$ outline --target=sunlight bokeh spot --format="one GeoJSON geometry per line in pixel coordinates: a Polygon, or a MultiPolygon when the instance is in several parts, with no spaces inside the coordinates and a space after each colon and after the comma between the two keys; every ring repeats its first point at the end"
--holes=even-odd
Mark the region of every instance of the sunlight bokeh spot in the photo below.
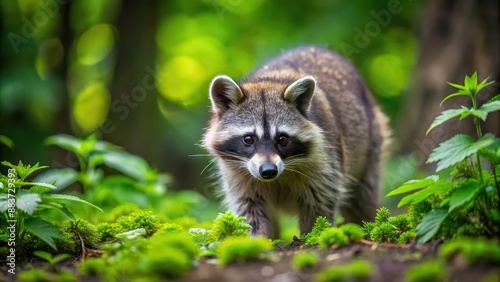
{"type": "Polygon", "coordinates": [[[77,52],[78,58],[81,64],[86,65],[92,65],[97,63],[103,60],[111,51],[113,47],[114,41],[114,30],[113,26],[106,24],[100,24],[94,26],[89,29],[82,35],[78,41],[77,52]]]}
{"type": "Polygon", "coordinates": [[[403,65],[402,59],[398,56],[391,54],[387,54],[385,55],[380,55],[372,60],[370,66],[370,77],[373,84],[373,91],[378,95],[386,97],[392,97],[400,95],[407,83],[407,73],[403,65]]]}
{"type": "Polygon", "coordinates": [[[162,72],[167,74],[165,78],[159,82],[159,89],[161,93],[166,99],[184,106],[189,106],[196,102],[199,98],[197,92],[202,83],[207,80],[207,71],[199,61],[189,56],[177,56],[172,59],[162,66],[162,72]]]}
{"type": "Polygon", "coordinates": [[[75,100],[73,108],[74,118],[78,126],[85,132],[90,132],[98,128],[104,121],[109,111],[110,99],[110,95],[106,87],[103,84],[95,83],[88,86],[79,93],[75,100]]]}

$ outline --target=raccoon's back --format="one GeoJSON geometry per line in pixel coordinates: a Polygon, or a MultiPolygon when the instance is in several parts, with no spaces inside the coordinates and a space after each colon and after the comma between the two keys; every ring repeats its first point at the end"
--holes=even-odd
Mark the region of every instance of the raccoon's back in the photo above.
{"type": "Polygon", "coordinates": [[[380,150],[383,140],[378,110],[374,100],[354,66],[347,60],[335,52],[323,48],[312,46],[306,46],[289,51],[273,59],[249,76],[248,80],[267,78],[291,83],[295,80],[307,75],[311,75],[317,80],[317,86],[310,110],[306,117],[323,129],[334,154],[340,159],[344,171],[355,177],[363,173],[366,164],[369,160],[369,150],[380,150]]]}

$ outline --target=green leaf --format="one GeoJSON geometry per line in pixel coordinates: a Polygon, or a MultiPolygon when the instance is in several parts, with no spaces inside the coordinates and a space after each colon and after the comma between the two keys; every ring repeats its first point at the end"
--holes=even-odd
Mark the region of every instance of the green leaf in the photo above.
{"type": "Polygon", "coordinates": [[[446,218],[448,214],[447,209],[433,209],[429,213],[425,215],[421,222],[420,222],[416,228],[417,239],[417,243],[421,244],[426,242],[433,238],[433,237],[438,231],[442,223],[446,218]]]}
{"type": "Polygon", "coordinates": [[[490,85],[496,82],[494,80],[489,82],[487,82],[489,78],[488,76],[487,78],[482,81],[477,87],[477,92],[481,91],[481,90],[490,85]]]}
{"type": "Polygon", "coordinates": [[[8,194],[4,193],[6,194],[0,194],[0,213],[2,213],[8,210],[8,194]]]}
{"type": "Polygon", "coordinates": [[[500,110],[500,101],[491,101],[493,102],[489,102],[482,105],[478,110],[482,110],[483,111],[487,114],[491,112],[500,110]]]}
{"type": "Polygon", "coordinates": [[[495,101],[500,101],[500,94],[498,95],[497,95],[488,100],[485,104],[488,104],[495,101]]]}
{"type": "Polygon", "coordinates": [[[453,193],[450,198],[450,206],[448,212],[451,212],[457,208],[461,207],[466,204],[474,200],[479,191],[485,186],[480,182],[474,179],[470,179],[459,187],[453,193]]]}
{"type": "Polygon", "coordinates": [[[77,138],[73,136],[65,134],[59,134],[57,135],[51,136],[46,139],[45,140],[45,144],[48,145],[55,145],[72,152],[78,154],[80,154],[80,145],[81,141],[77,138]]]}
{"type": "Polygon", "coordinates": [[[451,183],[441,180],[440,180],[433,184],[432,184],[425,189],[422,190],[412,194],[406,196],[402,198],[398,204],[398,208],[411,203],[413,203],[411,204],[418,203],[425,200],[429,197],[433,195],[438,195],[443,193],[449,189],[452,185],[451,183]]]}
{"type": "Polygon", "coordinates": [[[95,208],[103,212],[102,209],[95,205],[82,199],[75,196],[62,194],[49,194],[42,196],[45,198],[43,199],[62,200],[66,200],[80,202],[86,204],[95,208]]]}
{"type": "Polygon", "coordinates": [[[78,172],[71,168],[64,168],[62,169],[52,169],[48,170],[37,176],[34,180],[35,181],[49,183],[55,183],[57,186],[57,190],[61,190],[74,183],[78,180],[78,172]]]}
{"type": "Polygon", "coordinates": [[[449,84],[451,86],[460,90],[466,90],[466,87],[462,85],[456,84],[449,82],[446,83],[449,84]]]}
{"type": "Polygon", "coordinates": [[[35,217],[31,217],[24,220],[24,227],[31,233],[47,243],[52,248],[57,251],[57,248],[52,238],[59,238],[61,235],[60,231],[53,225],[45,221],[35,217]]]}
{"type": "Polygon", "coordinates": [[[17,182],[15,183],[21,186],[28,186],[26,185],[33,186],[40,186],[52,189],[57,189],[57,187],[53,185],[48,183],[38,182],[17,182]]]}
{"type": "MultiPolygon", "coordinates": [[[[443,103],[449,99],[453,97],[462,96],[467,96],[471,97],[470,93],[466,92],[468,91],[462,90],[464,91],[459,91],[451,94],[447,96],[441,101],[440,105],[441,107],[443,103]]],[[[455,85],[448,82],[448,84],[453,85],[451,86],[455,85]]]]}
{"type": "Polygon", "coordinates": [[[9,148],[12,149],[14,147],[14,143],[11,139],[6,136],[2,135],[0,135],[0,143],[4,144],[5,145],[9,148]]]}
{"type": "Polygon", "coordinates": [[[104,152],[99,152],[92,156],[92,158],[102,158],[102,162],[109,167],[117,170],[124,174],[134,178],[134,179],[146,181],[148,170],[150,169],[148,163],[143,159],[135,155],[130,154],[126,152],[118,151],[108,151],[104,152]]]}
{"type": "Polygon", "coordinates": [[[469,136],[462,134],[458,134],[446,141],[441,143],[438,147],[433,150],[426,163],[438,162],[436,172],[438,172],[462,161],[473,154],[477,153],[481,149],[487,147],[495,142],[495,137],[491,134],[486,134],[478,140],[474,142],[474,140],[469,136]]]}
{"type": "Polygon", "coordinates": [[[437,117],[435,119],[427,131],[426,134],[428,134],[431,130],[447,121],[459,116],[461,116],[467,110],[463,109],[450,109],[444,111],[437,117]]]}
{"type": "Polygon", "coordinates": [[[465,111],[460,115],[460,120],[462,120],[468,116],[471,115],[475,117],[477,117],[485,121],[488,114],[489,113],[481,109],[476,109],[476,110],[472,108],[469,109],[463,106],[462,105],[462,109],[465,111]]]}
{"type": "Polygon", "coordinates": [[[115,237],[124,240],[126,239],[131,240],[137,238],[146,234],[146,230],[143,228],[140,228],[136,229],[121,233],[115,235],[115,237]]]}
{"type": "Polygon", "coordinates": [[[41,169],[47,168],[49,166],[39,166],[39,162],[32,166],[30,165],[24,165],[21,160],[17,165],[10,164],[12,163],[5,161],[2,162],[3,165],[14,169],[18,177],[23,182],[25,178],[34,172],[41,169]]]}
{"type": "Polygon", "coordinates": [[[401,186],[387,194],[387,196],[385,197],[392,196],[407,193],[416,190],[424,188],[434,183],[440,178],[436,175],[432,175],[424,179],[416,180],[410,180],[406,182],[401,186]]]}
{"type": "Polygon", "coordinates": [[[27,213],[27,214],[32,215],[34,211],[35,211],[37,207],[39,202],[41,202],[41,200],[40,195],[36,194],[26,193],[21,194],[22,190],[21,192],[20,190],[16,196],[16,207],[17,209],[27,213]]]}
{"type": "Polygon", "coordinates": [[[56,264],[66,259],[71,257],[71,255],[69,254],[58,254],[54,256],[51,253],[43,251],[34,251],[33,254],[45,260],[50,264],[56,264]]]}

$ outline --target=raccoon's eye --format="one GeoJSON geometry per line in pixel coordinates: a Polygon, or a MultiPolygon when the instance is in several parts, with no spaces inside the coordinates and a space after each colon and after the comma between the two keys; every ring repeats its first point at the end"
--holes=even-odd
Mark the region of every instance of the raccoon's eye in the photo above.
{"type": "Polygon", "coordinates": [[[282,134],[282,135],[279,136],[278,140],[278,144],[282,146],[286,146],[288,142],[289,138],[287,135],[282,134]]]}
{"type": "Polygon", "coordinates": [[[245,135],[243,138],[243,142],[247,145],[252,145],[254,142],[254,137],[251,135],[245,135]]]}

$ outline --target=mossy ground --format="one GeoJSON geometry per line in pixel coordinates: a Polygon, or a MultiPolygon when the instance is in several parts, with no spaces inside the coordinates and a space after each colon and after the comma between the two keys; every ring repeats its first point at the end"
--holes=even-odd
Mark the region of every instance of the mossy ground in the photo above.
{"type": "MultiPolygon", "coordinates": [[[[379,244],[363,241],[357,244],[351,244],[345,247],[337,249],[320,250],[315,247],[306,247],[303,242],[296,240],[290,244],[269,253],[270,260],[264,261],[251,261],[243,263],[230,265],[223,267],[214,263],[214,259],[209,257],[203,257],[199,259],[197,264],[180,281],[313,281],[319,272],[337,266],[342,267],[350,262],[362,260],[371,264],[370,280],[357,279],[353,281],[405,281],[406,271],[423,262],[439,258],[439,250],[442,242],[435,241],[421,245],[405,245],[379,244]],[[312,268],[301,270],[294,268],[292,262],[294,256],[304,251],[317,252],[319,259],[318,265],[312,268]]],[[[463,258],[458,257],[445,263],[448,281],[480,281],[484,278],[490,279],[500,272],[500,265],[484,263],[475,265],[468,265],[463,258]]],[[[19,273],[32,267],[48,269],[47,265],[40,259],[33,258],[29,261],[24,261],[19,264],[19,273]]],[[[58,269],[66,270],[73,273],[77,272],[75,265],[79,262],[79,258],[72,258],[57,265],[58,269]]],[[[2,264],[0,274],[0,281],[5,281],[6,268],[2,264]]],[[[77,276],[78,281],[88,281],[89,277],[77,276]]]]}

